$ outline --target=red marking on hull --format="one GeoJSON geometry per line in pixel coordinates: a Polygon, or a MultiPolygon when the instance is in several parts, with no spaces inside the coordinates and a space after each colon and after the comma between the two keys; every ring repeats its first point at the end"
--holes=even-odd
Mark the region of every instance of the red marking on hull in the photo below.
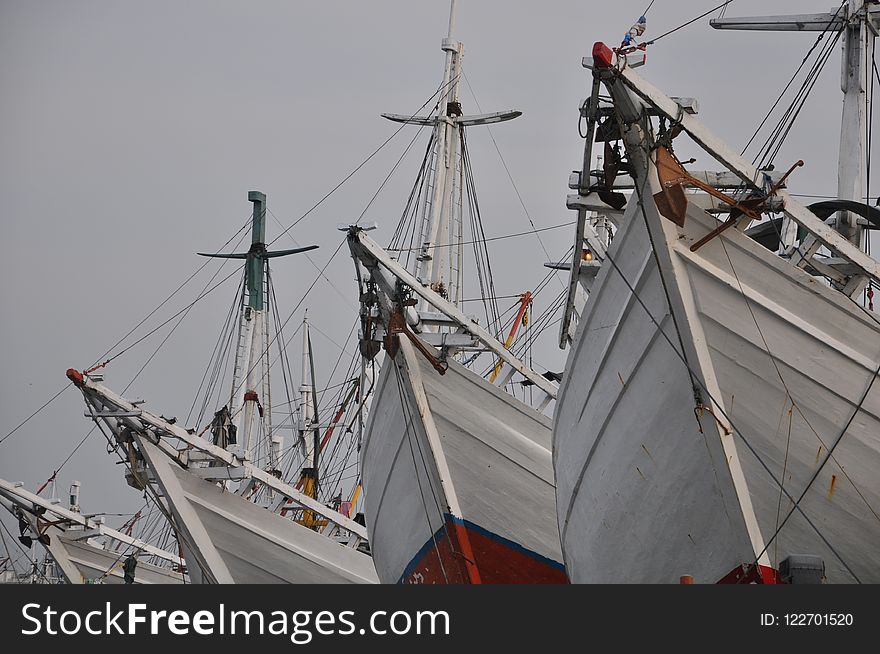
{"type": "Polygon", "coordinates": [[[733,570],[716,583],[719,584],[749,584],[753,583],[762,584],[777,584],[781,583],[778,572],[774,569],[770,567],[762,565],[744,565],[733,570]]]}
{"type": "Polygon", "coordinates": [[[569,584],[565,571],[560,566],[491,536],[481,530],[457,521],[447,520],[445,527],[439,531],[419,559],[408,567],[409,572],[401,582],[415,584],[464,584],[473,583],[475,568],[479,584],[569,584]],[[460,531],[466,535],[474,559],[466,558],[458,536],[460,531]]]}

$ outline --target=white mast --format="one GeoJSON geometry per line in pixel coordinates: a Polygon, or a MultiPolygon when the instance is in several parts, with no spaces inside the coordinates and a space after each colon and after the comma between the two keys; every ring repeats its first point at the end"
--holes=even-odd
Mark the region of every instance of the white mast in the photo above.
{"type": "Polygon", "coordinates": [[[423,237],[422,251],[416,262],[416,276],[434,290],[445,297],[457,300],[457,289],[452,286],[451,271],[446,268],[450,240],[450,212],[461,205],[455,196],[455,172],[459,164],[460,133],[453,118],[461,114],[459,99],[459,86],[463,45],[453,39],[457,0],[451,0],[447,37],[442,40],[441,48],[446,54],[438,117],[434,128],[435,134],[434,166],[428,188],[433,190],[433,196],[423,215],[421,233],[423,237]]]}
{"type": "Polygon", "coordinates": [[[303,335],[300,398],[299,415],[299,434],[301,451],[303,456],[303,468],[310,468],[314,460],[314,440],[313,436],[314,422],[313,402],[314,386],[311,378],[309,360],[310,336],[308,319],[306,310],[302,327],[303,335]]]}
{"type": "Polygon", "coordinates": [[[441,291],[446,285],[448,296],[455,299],[455,290],[449,287],[450,282],[445,265],[449,248],[442,246],[451,244],[449,231],[451,210],[457,203],[453,194],[454,188],[455,170],[458,164],[460,134],[452,119],[456,113],[460,114],[459,91],[463,45],[453,39],[457,0],[451,0],[448,34],[440,46],[446,53],[441,104],[442,115],[435,128],[437,141],[435,177],[433,185],[434,193],[428,227],[430,237],[427,242],[438,246],[433,252],[433,259],[421,258],[419,276],[423,279],[427,279],[434,290],[441,291]]]}
{"type": "Polygon", "coordinates": [[[247,198],[254,206],[251,250],[246,264],[246,299],[243,303],[240,324],[241,349],[237,353],[237,359],[233,377],[230,413],[238,434],[238,442],[245,451],[251,451],[253,436],[256,429],[254,418],[255,410],[260,401],[257,389],[262,372],[260,358],[264,350],[263,337],[265,330],[265,300],[263,291],[265,260],[256,255],[260,248],[265,249],[266,195],[258,191],[250,191],[247,198]]]}
{"type": "MultiPolygon", "coordinates": [[[[844,31],[841,88],[844,94],[839,155],[838,199],[865,203],[867,172],[865,139],[870,97],[867,93],[871,80],[874,43],[880,24],[880,5],[864,0],[848,0],[847,6],[838,12],[787,16],[771,16],[759,18],[723,18],[710,21],[710,25],[717,29],[776,31],[844,31]]],[[[857,216],[848,211],[840,211],[835,228],[858,247],[863,247],[865,230],[859,225],[857,216]]]]}
{"type": "MultiPolygon", "coordinates": [[[[838,199],[865,202],[867,181],[866,146],[867,122],[870,98],[867,92],[870,87],[871,79],[875,31],[868,32],[868,17],[865,0],[848,0],[849,16],[859,17],[848,23],[843,34],[844,41],[841,80],[841,88],[844,94],[839,156],[838,199]]],[[[850,212],[840,212],[838,219],[838,230],[858,247],[864,247],[865,230],[858,225],[856,215],[850,212]]],[[[876,29],[872,22],[871,29],[876,29]]]]}
{"type": "Polygon", "coordinates": [[[78,480],[74,480],[69,489],[69,510],[78,513],[80,512],[79,500],[81,484],[78,480]]]}
{"type": "Polygon", "coordinates": [[[461,157],[461,127],[502,122],[518,117],[522,112],[510,111],[481,115],[463,116],[459,98],[460,80],[462,73],[463,44],[454,39],[457,0],[451,0],[447,37],[442,40],[441,49],[446,53],[444,72],[437,117],[409,116],[394,114],[382,114],[386,118],[398,122],[434,127],[434,148],[431,168],[423,197],[420,252],[411,271],[420,282],[454,304],[460,299],[461,281],[462,201],[463,187],[461,157]]]}

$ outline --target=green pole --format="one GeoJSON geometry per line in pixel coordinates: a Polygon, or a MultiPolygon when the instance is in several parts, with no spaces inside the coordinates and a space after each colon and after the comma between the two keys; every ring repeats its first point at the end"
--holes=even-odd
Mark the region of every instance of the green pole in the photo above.
{"type": "Polygon", "coordinates": [[[265,261],[264,254],[266,250],[265,241],[266,223],[266,195],[259,191],[250,191],[247,199],[253,203],[252,238],[251,247],[247,257],[247,285],[249,297],[249,306],[256,310],[264,310],[264,287],[265,261]]]}

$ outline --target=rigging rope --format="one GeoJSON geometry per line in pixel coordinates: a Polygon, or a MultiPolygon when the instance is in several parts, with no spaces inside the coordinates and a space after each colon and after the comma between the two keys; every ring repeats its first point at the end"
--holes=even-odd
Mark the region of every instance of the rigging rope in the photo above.
{"type": "Polygon", "coordinates": [[[763,154],[758,161],[758,167],[765,167],[772,164],[800,114],[825,65],[833,53],[835,46],[840,38],[842,32],[838,32],[832,40],[828,42],[820,53],[819,57],[796,95],[795,99],[787,110],[766,142],[762,150],[763,154]]]}
{"type": "Polygon", "coordinates": [[[72,385],[72,383],[68,383],[40,407],[21,422],[1,439],[0,437],[0,445],[4,442],[34,417],[47,407],[65,391],[72,385]]]}
{"type": "Polygon", "coordinates": [[[846,0],[838,7],[837,11],[805,55],[800,64],[771,107],[743,149],[740,154],[744,155],[746,151],[760,132],[784,96],[795,80],[797,76],[806,64],[809,58],[822,41],[827,33],[830,29],[842,8],[846,5],[846,0]]]}
{"type": "MultiPolygon", "coordinates": [[[[461,162],[468,202],[470,222],[469,224],[473,238],[475,264],[480,290],[480,297],[485,298],[483,302],[487,325],[497,324],[500,320],[497,304],[493,299],[496,295],[494,280],[488,249],[485,240],[485,233],[476,190],[466,137],[466,131],[462,126],[460,130],[461,138],[461,162]]],[[[458,288],[458,294],[461,295],[462,289],[458,288]]],[[[494,335],[498,336],[497,330],[494,335]]],[[[459,259],[459,269],[461,264],[459,259]]]]}
{"type": "Polygon", "coordinates": [[[43,572],[39,570],[36,565],[36,561],[31,561],[31,555],[13,535],[9,530],[3,521],[0,521],[0,525],[14,543],[22,552],[27,559],[29,564],[33,566],[31,568],[34,574],[39,575],[42,579],[48,583],[50,581],[43,572]]]}
{"type": "MultiPolygon", "coordinates": [[[[538,230],[526,205],[522,197],[518,187],[495,139],[494,134],[490,125],[485,126],[495,149],[501,161],[510,182],[527,219],[532,228],[532,233],[535,234],[539,244],[546,257],[550,260],[550,255],[542,239],[537,234],[542,230],[538,230]]],[[[482,110],[467,76],[468,75],[464,75],[464,79],[478,109],[482,114],[482,110]]],[[[558,280],[565,286],[565,282],[561,279],[558,280]]],[[[558,270],[554,275],[559,278],[558,270]]]]}
{"type": "MultiPolygon", "coordinates": [[[[365,159],[359,164],[345,177],[326,194],[321,199],[280,234],[267,245],[273,244],[313,212],[336,191],[341,187],[381,151],[407,124],[403,123],[365,159]]],[[[410,120],[416,117],[420,111],[426,107],[433,99],[443,92],[444,87],[452,85],[457,80],[457,76],[445,84],[441,84],[438,88],[409,118],[410,120]]]]}
{"type": "Polygon", "coordinates": [[[698,16],[675,28],[666,32],[655,38],[645,43],[645,45],[652,45],[661,39],[678,31],[711,14],[720,9],[726,8],[734,0],[726,0],[725,2],[698,16]]]}
{"type": "MultiPolygon", "coordinates": [[[[194,411],[209,374],[215,361],[215,356],[219,356],[224,342],[226,341],[228,332],[232,323],[236,308],[242,303],[241,299],[244,292],[244,275],[238,291],[234,298],[220,333],[210,356],[207,366],[193,400],[192,404],[185,420],[185,424],[190,424],[190,420],[194,411]]],[[[212,389],[212,382],[209,382],[206,392],[206,404],[208,398],[213,394],[212,389]]],[[[196,423],[200,424],[205,407],[203,406],[196,423]]]]}
{"type": "MultiPolygon", "coordinates": [[[[818,477],[821,471],[832,457],[833,453],[846,434],[851,424],[862,410],[863,405],[880,373],[880,364],[871,374],[864,392],[855,407],[852,414],[833,443],[832,447],[828,449],[825,456],[806,485],[803,491],[767,543],[762,551],[756,558],[760,557],[779,534],[782,529],[796,510],[803,512],[800,508],[800,504],[818,477]]],[[[849,567],[841,560],[844,565],[857,582],[861,583],[859,579],[849,567]]]]}
{"type": "MultiPolygon", "coordinates": [[[[570,221],[565,223],[555,225],[534,230],[490,237],[477,241],[473,240],[469,241],[463,241],[460,245],[468,245],[476,243],[485,243],[533,235],[537,233],[570,227],[576,224],[578,221],[570,221]]],[[[390,247],[385,250],[392,252],[398,252],[419,251],[423,249],[433,250],[434,249],[452,247],[460,244],[447,244],[435,244],[426,248],[396,248],[390,247]]],[[[482,300],[480,298],[468,300],[459,300],[459,302],[482,300]]],[[[505,296],[498,296],[497,299],[504,299],[505,296]]],[[[507,297],[519,297],[514,294],[507,297]]]]}

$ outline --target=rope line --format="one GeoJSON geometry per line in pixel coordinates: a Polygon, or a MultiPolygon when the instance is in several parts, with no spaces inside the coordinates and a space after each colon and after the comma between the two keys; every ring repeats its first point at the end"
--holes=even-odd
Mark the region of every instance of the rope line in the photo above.
{"type": "Polygon", "coordinates": [[[726,8],[734,0],[726,0],[726,1],[706,12],[671,30],[670,30],[651,40],[646,42],[645,45],[652,45],[661,39],[678,31],[711,14],[720,9],[726,8]]]}

